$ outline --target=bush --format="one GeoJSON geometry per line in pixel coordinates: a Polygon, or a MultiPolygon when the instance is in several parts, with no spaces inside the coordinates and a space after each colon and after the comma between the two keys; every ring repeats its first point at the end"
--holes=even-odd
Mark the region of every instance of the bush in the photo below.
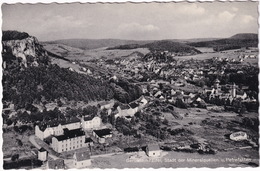
{"type": "Polygon", "coordinates": [[[3,168],[6,169],[20,169],[22,167],[26,167],[31,166],[29,167],[33,166],[35,168],[40,167],[43,163],[43,162],[37,159],[25,159],[15,162],[8,162],[4,161],[3,168]]]}
{"type": "Polygon", "coordinates": [[[19,154],[14,154],[13,156],[12,154],[11,160],[13,161],[17,161],[19,158],[19,154]]]}

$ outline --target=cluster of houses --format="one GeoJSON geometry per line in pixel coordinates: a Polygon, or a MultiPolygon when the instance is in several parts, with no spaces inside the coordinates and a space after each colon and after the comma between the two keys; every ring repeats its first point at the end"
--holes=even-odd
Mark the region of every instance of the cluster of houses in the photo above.
{"type": "MultiPolygon", "coordinates": [[[[92,130],[93,135],[96,135],[94,131],[100,130],[98,131],[106,130],[108,129],[99,129],[102,123],[101,118],[97,116],[92,116],[94,117],[84,117],[81,119],[74,117],[70,119],[50,121],[46,123],[42,123],[35,126],[35,135],[42,140],[43,140],[49,143],[53,150],[59,153],[74,150],[81,148],[86,147],[93,144],[93,140],[89,136],[85,134],[85,131],[90,131],[92,130]]],[[[94,137],[98,138],[96,139],[102,139],[102,141],[97,142],[104,143],[104,136],[103,134],[100,138],[98,135],[94,137]]],[[[107,137],[112,137],[112,133],[110,129],[109,136],[107,137]]]]}
{"type": "MultiPolygon", "coordinates": [[[[47,160],[48,152],[43,148],[42,148],[38,150],[38,159],[42,161],[47,161],[46,164],[46,169],[56,169],[54,170],[61,169],[68,169],[65,163],[64,159],[57,159],[47,160]]],[[[85,168],[91,165],[91,160],[90,155],[88,151],[82,151],[78,152],[75,152],[72,159],[72,165],[69,167],[79,169],[81,168],[85,168]]]]}
{"type": "Polygon", "coordinates": [[[120,103],[116,104],[114,100],[107,101],[102,103],[100,103],[100,109],[102,110],[106,110],[108,115],[110,115],[113,113],[115,117],[115,119],[119,117],[122,117],[128,120],[129,119],[134,116],[137,112],[142,110],[148,103],[148,100],[143,96],[140,97],[140,98],[128,104],[124,104],[120,103]]]}
{"type": "MultiPolygon", "coordinates": [[[[73,159],[73,163],[72,168],[83,168],[91,165],[91,161],[89,152],[86,148],[93,145],[93,141],[91,137],[84,132],[87,131],[92,131],[92,137],[96,138],[98,143],[105,143],[105,139],[112,136],[112,132],[109,128],[100,129],[101,123],[101,118],[96,116],[91,117],[84,117],[81,119],[74,117],[69,119],[63,120],[57,120],[39,124],[35,126],[35,135],[40,139],[50,144],[50,146],[55,152],[60,153],[71,151],[75,151],[78,149],[83,149],[79,152],[74,152],[73,159]]],[[[48,151],[41,147],[38,151],[38,159],[42,161],[47,161],[46,168],[49,169],[65,169],[66,167],[63,159],[48,160],[48,151]]]]}
{"type": "Polygon", "coordinates": [[[225,86],[226,89],[229,89],[229,92],[225,92],[221,90],[221,86],[219,84],[220,82],[217,78],[214,82],[214,85],[209,89],[204,89],[204,93],[211,99],[217,98],[226,100],[229,99],[231,103],[234,99],[242,99],[240,100],[244,101],[248,100],[248,96],[247,96],[246,92],[242,91],[237,91],[237,85],[236,87],[235,83],[231,85],[227,84],[229,85],[222,85],[223,87],[225,86]]]}
{"type": "MultiPolygon", "coordinates": [[[[101,128],[102,123],[102,119],[98,116],[92,115],[84,116],[80,119],[76,117],[66,118],[68,119],[56,119],[52,121],[47,122],[43,122],[35,126],[35,136],[49,144],[52,149],[57,153],[61,153],[89,147],[93,145],[93,141],[91,137],[93,137],[98,143],[103,144],[105,143],[107,138],[112,138],[112,130],[108,128],[101,128]],[[91,135],[89,135],[85,132],[88,132],[91,131],[91,135]]],[[[103,102],[98,105],[101,110],[106,110],[108,115],[114,113],[116,118],[119,117],[123,117],[127,118],[129,117],[133,117],[135,113],[143,108],[148,102],[143,96],[137,100],[127,105],[119,104],[115,109],[115,101],[113,100],[103,102]]],[[[86,163],[82,161],[82,158],[89,158],[89,154],[82,154],[74,153],[75,164],[75,168],[84,167],[90,163],[86,164],[86,163]],[[80,155],[87,156],[85,157],[80,157],[80,155]]],[[[60,160],[52,160],[48,161],[47,168],[63,168],[65,163],[60,160]]],[[[45,149],[41,148],[38,152],[38,156],[39,160],[43,161],[47,160],[48,153],[45,149]]],[[[81,151],[86,151],[85,149],[81,151]]]]}

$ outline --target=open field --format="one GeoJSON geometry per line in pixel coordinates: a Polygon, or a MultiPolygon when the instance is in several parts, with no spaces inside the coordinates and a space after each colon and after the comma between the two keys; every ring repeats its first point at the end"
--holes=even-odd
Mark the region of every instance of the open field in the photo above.
{"type": "MultiPolygon", "coordinates": [[[[189,56],[177,56],[173,58],[177,59],[184,60],[190,59],[194,59],[201,60],[210,59],[214,57],[216,57],[232,59],[238,60],[238,56],[243,55],[258,55],[258,53],[256,52],[246,52],[248,51],[241,52],[237,52],[237,50],[231,50],[220,52],[207,52],[206,48],[204,48],[205,53],[189,56]]],[[[259,58],[252,59],[246,58],[248,59],[243,59],[245,60],[241,63],[247,65],[248,63],[252,64],[257,65],[258,59],[259,58]]]]}
{"type": "Polygon", "coordinates": [[[12,130],[13,131],[10,131],[3,133],[3,140],[4,138],[2,149],[4,156],[2,157],[6,158],[10,158],[10,157],[15,154],[19,154],[19,158],[21,158],[30,157],[34,155],[32,151],[36,152],[38,150],[30,143],[29,139],[29,135],[33,134],[32,133],[28,131],[27,131],[21,135],[17,133],[12,130]],[[18,145],[17,139],[21,140],[22,144],[23,145],[18,145]]]}
{"type": "Polygon", "coordinates": [[[60,44],[50,44],[46,43],[42,45],[44,46],[44,48],[48,51],[53,53],[62,57],[69,58],[71,58],[75,56],[80,56],[84,55],[84,50],[77,48],[71,47],[66,45],[60,44]]]}
{"type": "Polygon", "coordinates": [[[89,60],[98,59],[102,58],[107,59],[112,59],[124,57],[128,56],[133,53],[135,52],[139,52],[145,55],[146,54],[150,51],[146,48],[141,48],[125,50],[106,50],[106,48],[98,48],[100,49],[86,50],[84,52],[84,56],[80,57],[76,57],[72,59],[88,61],[89,60]]]}
{"type": "MultiPolygon", "coordinates": [[[[185,109],[175,108],[175,112],[179,114],[183,119],[176,120],[171,114],[167,113],[163,113],[164,117],[168,120],[170,125],[172,129],[180,128],[184,128],[191,131],[192,135],[182,135],[191,141],[190,142],[197,143],[195,142],[202,143],[206,143],[210,145],[213,149],[217,149],[218,151],[222,151],[230,148],[234,148],[248,146],[247,142],[235,142],[225,137],[226,134],[230,134],[237,131],[244,131],[249,135],[249,139],[253,137],[257,136],[257,132],[248,129],[250,128],[241,127],[238,122],[242,120],[242,118],[248,115],[252,118],[252,114],[256,119],[258,115],[257,113],[248,113],[242,116],[242,117],[235,113],[231,112],[221,112],[221,113],[209,111],[205,109],[193,108],[185,109]]],[[[174,135],[171,139],[177,141],[179,137],[174,135]]],[[[189,142],[185,142],[187,143],[183,144],[189,146],[189,142]]]]}

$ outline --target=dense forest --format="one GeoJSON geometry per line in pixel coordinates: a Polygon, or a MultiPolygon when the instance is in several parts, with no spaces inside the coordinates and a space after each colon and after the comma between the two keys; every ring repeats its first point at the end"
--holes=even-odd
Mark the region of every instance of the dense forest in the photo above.
{"type": "Polygon", "coordinates": [[[108,83],[104,83],[89,76],[80,74],[70,71],[67,69],[61,68],[56,65],[50,65],[48,66],[30,67],[23,70],[14,69],[10,71],[4,73],[2,82],[3,84],[3,101],[12,101],[18,109],[23,108],[28,104],[43,102],[44,100],[48,102],[65,97],[69,100],[84,101],[86,102],[94,100],[98,100],[109,99],[113,98],[114,94],[108,83]]]}
{"type": "MultiPolygon", "coordinates": [[[[36,38],[32,37],[32,41],[29,48],[35,49],[35,53],[30,53],[29,55],[23,51],[22,52],[26,58],[25,62],[28,66],[23,65],[22,58],[13,55],[12,48],[15,48],[19,41],[15,44],[11,46],[5,47],[5,49],[2,53],[2,58],[6,65],[5,69],[3,71],[3,77],[2,81],[3,89],[3,102],[9,102],[13,103],[16,109],[22,109],[34,104],[45,104],[63,99],[67,99],[69,101],[83,101],[87,103],[90,101],[108,100],[114,98],[124,103],[128,103],[140,97],[142,92],[139,87],[131,84],[128,81],[120,79],[115,82],[109,82],[109,80],[99,80],[87,75],[77,73],[50,63],[50,57],[53,57],[63,59],[63,58],[46,51],[38,42],[36,38]],[[37,61],[37,65],[31,65],[36,61],[37,61]]],[[[19,40],[24,41],[23,39],[30,37],[28,33],[13,31],[3,31],[3,40],[19,40]]],[[[25,41],[26,47],[28,43],[25,41]]]]}
{"type": "Polygon", "coordinates": [[[234,49],[239,49],[243,47],[245,48],[248,47],[257,47],[258,45],[258,35],[256,34],[238,34],[226,39],[222,39],[210,41],[204,41],[198,42],[188,43],[188,45],[196,47],[214,47],[212,48],[216,51],[220,51],[234,49]]]}
{"type": "Polygon", "coordinates": [[[137,99],[142,95],[142,91],[140,87],[136,85],[134,85],[130,83],[126,80],[121,78],[117,81],[112,81],[110,85],[111,85],[114,93],[114,98],[123,103],[128,103],[137,99]]]}
{"type": "Polygon", "coordinates": [[[171,40],[163,40],[161,41],[157,41],[149,43],[143,45],[137,44],[132,44],[124,45],[113,47],[107,48],[107,50],[118,49],[129,49],[144,48],[148,48],[151,52],[160,51],[167,51],[177,53],[190,53],[194,54],[201,53],[201,52],[193,47],[190,46],[182,43],[170,41],[171,40]]]}

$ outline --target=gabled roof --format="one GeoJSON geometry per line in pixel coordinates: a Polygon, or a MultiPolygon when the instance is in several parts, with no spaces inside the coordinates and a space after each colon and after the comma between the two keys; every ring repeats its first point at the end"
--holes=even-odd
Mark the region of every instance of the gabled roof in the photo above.
{"type": "Polygon", "coordinates": [[[70,117],[72,118],[67,118],[67,119],[62,121],[61,124],[62,125],[64,125],[74,123],[80,122],[80,119],[76,117],[70,117]]]}
{"type": "Polygon", "coordinates": [[[77,117],[74,117],[70,118],[57,120],[57,119],[51,121],[43,122],[38,125],[40,130],[42,131],[46,131],[44,130],[48,127],[54,128],[52,127],[57,127],[59,124],[64,125],[74,123],[80,122],[80,118],[79,120],[77,117]]]}
{"type": "Polygon", "coordinates": [[[114,104],[114,100],[112,100],[108,101],[100,102],[99,105],[101,106],[109,104],[114,104]]]}
{"type": "Polygon", "coordinates": [[[80,162],[79,161],[89,160],[90,159],[90,155],[88,151],[85,151],[81,152],[77,152],[75,153],[75,157],[76,161],[80,162]]]}
{"type": "Polygon", "coordinates": [[[99,130],[92,130],[100,137],[101,137],[112,134],[111,129],[103,129],[99,130]]]}
{"type": "Polygon", "coordinates": [[[52,127],[50,128],[55,127],[56,127],[61,123],[59,121],[55,120],[53,121],[43,122],[38,125],[40,130],[43,131],[45,131],[47,127],[52,127]]]}
{"type": "Polygon", "coordinates": [[[236,94],[237,95],[243,96],[244,95],[244,91],[237,91],[236,94]]]}
{"type": "Polygon", "coordinates": [[[148,144],[147,147],[149,151],[156,151],[160,150],[160,148],[158,144],[148,144]]]}
{"type": "Polygon", "coordinates": [[[186,99],[190,99],[191,97],[187,95],[184,95],[183,98],[186,99]]]}
{"type": "Polygon", "coordinates": [[[139,106],[139,104],[135,102],[129,104],[131,108],[135,108],[139,106]]]}
{"type": "Polygon", "coordinates": [[[64,128],[64,133],[63,135],[55,136],[54,137],[59,141],[61,141],[77,137],[84,136],[85,134],[84,130],[83,132],[81,128],[78,129],[71,130],[65,129],[64,128]]]}
{"type": "Polygon", "coordinates": [[[65,168],[65,164],[63,159],[58,159],[54,160],[49,160],[48,163],[49,169],[64,169],[65,168]]]}
{"type": "Polygon", "coordinates": [[[42,147],[37,151],[41,152],[45,152],[46,150],[42,147]]]}
{"type": "Polygon", "coordinates": [[[119,106],[121,109],[122,110],[130,109],[129,105],[119,105],[119,106]]]}
{"type": "Polygon", "coordinates": [[[98,116],[90,115],[88,116],[84,116],[83,120],[86,121],[90,121],[94,118],[98,116]]]}
{"type": "Polygon", "coordinates": [[[93,141],[90,137],[86,137],[88,138],[85,138],[85,143],[93,142],[93,141]]]}

